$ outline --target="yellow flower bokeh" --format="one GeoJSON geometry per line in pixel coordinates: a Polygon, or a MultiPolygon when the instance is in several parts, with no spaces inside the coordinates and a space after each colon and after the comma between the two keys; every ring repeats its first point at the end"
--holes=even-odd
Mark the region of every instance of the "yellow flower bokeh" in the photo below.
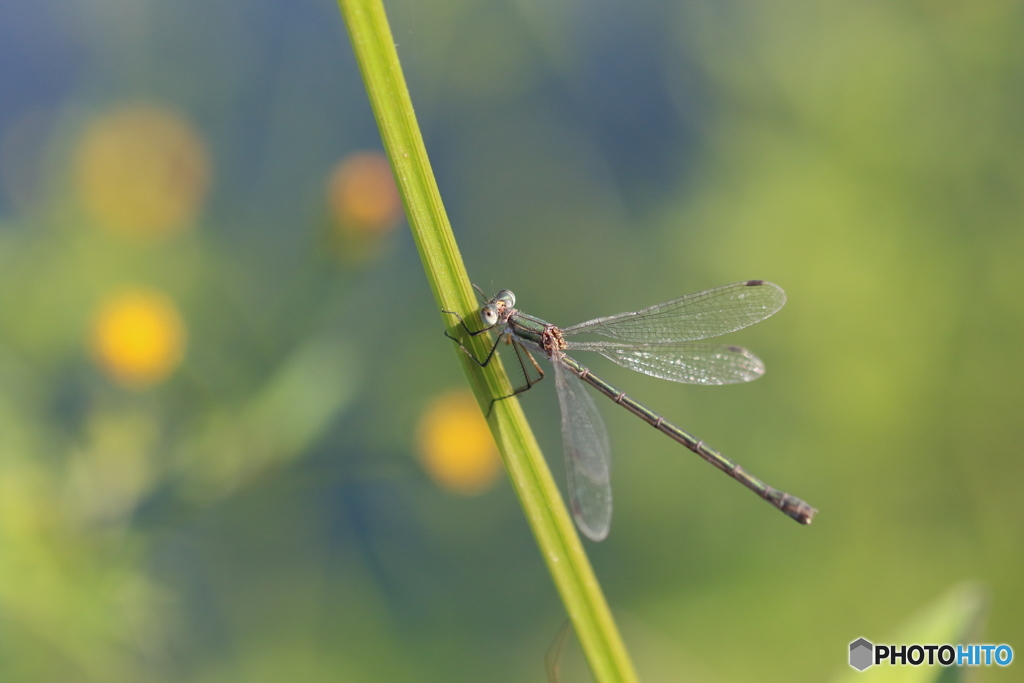
{"type": "Polygon", "coordinates": [[[336,166],[329,181],[329,193],[332,215],[337,223],[354,225],[366,230],[388,231],[396,225],[401,215],[401,203],[390,165],[384,155],[378,152],[358,152],[349,156],[336,166]]]}
{"type": "Polygon", "coordinates": [[[464,389],[440,394],[432,400],[420,418],[417,435],[419,455],[427,472],[440,487],[453,492],[469,495],[481,493],[492,486],[500,468],[500,460],[490,431],[472,394],[464,389]]]}
{"type": "Polygon", "coordinates": [[[205,143],[188,121],[174,111],[153,104],[137,103],[121,106],[96,119],[86,128],[78,145],[75,171],[77,188],[82,202],[94,220],[105,228],[121,234],[139,237],[157,237],[179,231],[193,222],[207,193],[210,179],[209,161],[205,143]]]}
{"type": "Polygon", "coordinates": [[[358,152],[347,157],[333,169],[327,185],[327,196],[333,229],[332,240],[342,256],[351,261],[363,261],[375,254],[382,239],[391,233],[399,223],[403,211],[401,201],[390,166],[385,156],[378,152],[358,152]]]}
{"type": "Polygon", "coordinates": [[[185,327],[177,307],[168,297],[158,292],[142,289],[131,289],[116,294],[104,301],[93,318],[92,350],[97,363],[117,383],[130,388],[144,388],[165,379],[180,365],[184,353],[185,339],[185,327]]]}

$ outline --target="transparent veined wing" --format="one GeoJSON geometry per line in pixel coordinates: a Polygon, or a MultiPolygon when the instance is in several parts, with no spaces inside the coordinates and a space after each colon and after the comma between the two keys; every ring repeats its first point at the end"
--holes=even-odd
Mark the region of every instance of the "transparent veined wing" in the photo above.
{"type": "Polygon", "coordinates": [[[568,489],[571,508],[578,527],[583,534],[593,541],[602,541],[609,533],[612,509],[610,478],[610,448],[608,435],[603,421],[592,398],[581,380],[558,359],[553,359],[555,385],[560,405],[564,455],[566,463],[568,489]]]}
{"type": "Polygon", "coordinates": [[[786,300],[784,291],[776,285],[767,281],[749,280],[707,290],[668,301],[640,310],[595,319],[562,329],[563,336],[591,332],[625,342],[642,343],[665,343],[695,341],[718,336],[744,328],[767,318],[782,308],[786,300]]]}
{"type": "Polygon", "coordinates": [[[597,352],[623,367],[659,378],[689,384],[718,385],[752,381],[765,373],[765,367],[761,360],[745,348],[725,345],[692,343],[666,344],[636,344],[613,342],[579,342],[567,341],[567,350],[580,350],[597,352]]]}

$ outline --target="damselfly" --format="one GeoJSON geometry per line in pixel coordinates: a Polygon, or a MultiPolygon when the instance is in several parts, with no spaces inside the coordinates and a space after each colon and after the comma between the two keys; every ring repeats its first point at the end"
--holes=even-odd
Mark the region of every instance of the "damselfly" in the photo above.
{"type": "Polygon", "coordinates": [[[718,287],[667,301],[639,311],[598,318],[563,329],[515,309],[515,294],[504,289],[484,304],[479,313],[485,328],[471,332],[460,315],[453,313],[471,337],[499,327],[499,337],[484,360],[478,359],[463,345],[462,349],[481,366],[489,365],[502,338],[513,346],[528,382],[501,401],[530,388],[545,375],[529,351],[542,352],[552,363],[561,413],[561,425],[571,507],[579,530],[591,540],[602,541],[609,531],[612,507],[610,480],[610,447],[606,428],[584,382],[712,464],[800,523],[809,524],[817,511],[805,502],[765,484],[728,458],[601,379],[568,355],[567,351],[593,351],[631,370],[678,382],[711,385],[745,382],[761,377],[765,369],[761,360],[742,347],[692,342],[715,337],[753,325],[780,310],[787,298],[779,286],[758,279],[718,287]],[[570,341],[565,338],[582,333],[596,333],[615,341],[570,341]],[[531,381],[524,360],[530,362],[540,376],[531,381]]]}

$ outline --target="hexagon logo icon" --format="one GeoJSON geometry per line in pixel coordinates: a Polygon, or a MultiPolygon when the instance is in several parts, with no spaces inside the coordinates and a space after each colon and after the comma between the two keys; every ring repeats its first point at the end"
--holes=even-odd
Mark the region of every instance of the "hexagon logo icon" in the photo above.
{"type": "Polygon", "coordinates": [[[849,650],[849,665],[861,672],[873,665],[873,644],[862,637],[850,643],[849,650]]]}

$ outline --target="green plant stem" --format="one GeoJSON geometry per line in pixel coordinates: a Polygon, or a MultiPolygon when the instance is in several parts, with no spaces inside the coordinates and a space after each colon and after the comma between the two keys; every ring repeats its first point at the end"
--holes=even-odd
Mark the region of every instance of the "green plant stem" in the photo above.
{"type": "MultiPolygon", "coordinates": [[[[440,310],[457,311],[471,321],[477,308],[471,285],[448,222],[417,123],[381,0],[338,0],[354,50],[425,270],[440,310]]],[[[576,632],[595,679],[601,683],[637,681],[632,664],[561,496],[516,398],[496,402],[488,421],[514,488],[576,632]]],[[[489,406],[492,397],[510,394],[511,385],[499,361],[482,369],[452,345],[461,360],[479,404],[489,406]]],[[[467,347],[483,358],[488,334],[466,340],[467,347]]],[[[460,331],[453,316],[440,313],[452,335],[460,331]]]]}

